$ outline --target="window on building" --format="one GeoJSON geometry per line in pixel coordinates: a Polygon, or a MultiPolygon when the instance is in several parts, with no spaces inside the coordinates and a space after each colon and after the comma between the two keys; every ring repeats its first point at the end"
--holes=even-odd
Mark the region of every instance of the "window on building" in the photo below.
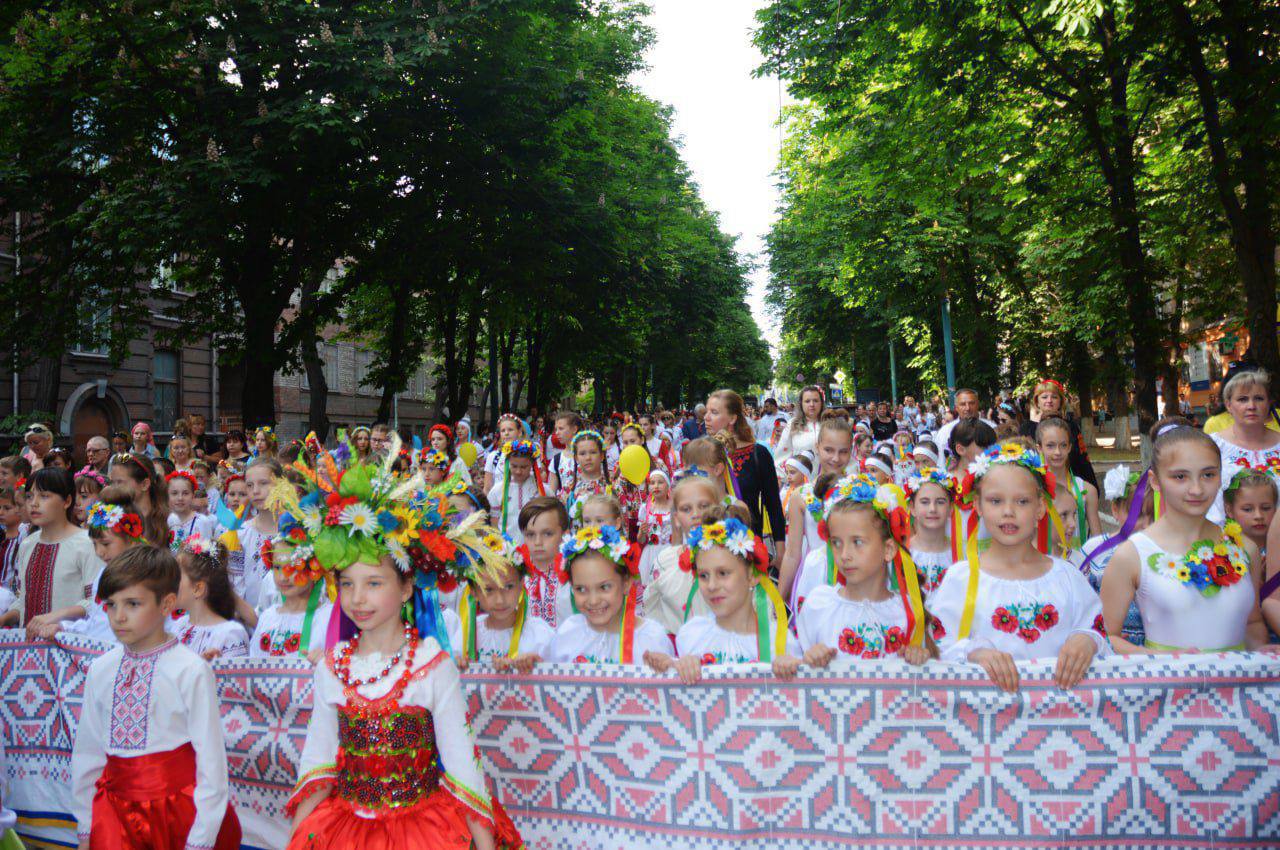
{"type": "Polygon", "coordinates": [[[73,351],[78,354],[108,355],[111,338],[112,309],[108,307],[98,309],[92,306],[81,309],[82,321],[80,333],[73,351]]]}
{"type": "Polygon", "coordinates": [[[172,432],[177,415],[179,398],[179,359],[177,353],[165,351],[158,351],[154,353],[153,362],[154,411],[153,430],[159,432],[172,432]]]}

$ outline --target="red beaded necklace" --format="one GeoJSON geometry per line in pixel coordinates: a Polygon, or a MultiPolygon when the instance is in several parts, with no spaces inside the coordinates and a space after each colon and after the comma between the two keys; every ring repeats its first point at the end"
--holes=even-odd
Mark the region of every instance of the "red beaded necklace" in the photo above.
{"type": "Polygon", "coordinates": [[[380,673],[365,679],[352,679],[350,672],[351,657],[358,651],[360,635],[354,636],[340,651],[339,656],[334,665],[334,673],[345,688],[356,688],[367,685],[371,685],[387,677],[400,661],[403,654],[406,660],[405,669],[401,675],[400,680],[392,690],[395,691],[405,685],[412,674],[414,657],[419,640],[417,631],[412,625],[406,624],[404,628],[405,643],[389,660],[380,673]]]}

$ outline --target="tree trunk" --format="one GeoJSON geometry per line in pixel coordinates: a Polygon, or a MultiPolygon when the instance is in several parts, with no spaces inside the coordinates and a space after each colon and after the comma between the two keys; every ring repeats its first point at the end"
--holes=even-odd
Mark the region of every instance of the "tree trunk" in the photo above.
{"type": "MultiPolygon", "coordinates": [[[[33,402],[35,410],[47,412],[57,417],[60,394],[62,364],[62,357],[59,355],[39,357],[36,366],[36,378],[33,402]]],[[[56,421],[49,425],[56,428],[56,421]]]]}
{"type": "Polygon", "coordinates": [[[275,328],[280,314],[268,304],[253,298],[241,298],[244,326],[244,352],[243,356],[244,378],[241,406],[243,423],[247,432],[260,426],[275,426],[276,412],[274,402],[274,380],[278,356],[275,349],[275,328]]]}
{"type": "Polygon", "coordinates": [[[324,372],[324,363],[318,352],[318,339],[302,343],[302,357],[309,388],[308,429],[315,433],[322,444],[327,440],[330,424],[327,414],[327,402],[329,389],[324,372]]]}
{"type": "MultiPolygon", "coordinates": [[[[458,371],[458,383],[453,403],[459,412],[455,415],[459,418],[469,412],[475,374],[481,315],[478,306],[472,305],[468,310],[464,334],[466,343],[458,371]]],[[[477,303],[481,300],[478,296],[477,303]]]]}
{"type": "Polygon", "coordinates": [[[499,374],[499,332],[495,326],[491,316],[488,322],[488,353],[487,357],[489,392],[491,403],[491,414],[488,419],[491,426],[496,429],[497,419],[501,412],[498,407],[500,395],[498,390],[499,374]]]}

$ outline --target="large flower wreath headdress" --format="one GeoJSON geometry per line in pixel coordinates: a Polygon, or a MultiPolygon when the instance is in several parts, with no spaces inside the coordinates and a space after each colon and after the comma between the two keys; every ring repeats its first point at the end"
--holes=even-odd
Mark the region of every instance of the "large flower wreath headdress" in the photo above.
{"type": "Polygon", "coordinates": [[[684,616],[687,620],[694,596],[699,589],[696,567],[697,553],[719,546],[736,556],[745,559],[759,578],[754,593],[754,606],[757,622],[757,643],[760,662],[769,662],[785,653],[788,621],[785,603],[768,574],[769,555],[763,538],[754,534],[748,526],[735,517],[726,517],[721,520],[695,526],[686,534],[685,544],[680,553],[678,562],[681,569],[693,575],[693,583],[685,605],[684,616]],[[769,608],[773,609],[774,625],[771,630],[769,623],[769,608]]]}
{"type": "MultiPolygon", "coordinates": [[[[267,502],[278,518],[278,533],[273,542],[274,563],[299,583],[330,577],[357,562],[375,563],[386,554],[401,573],[414,576],[411,612],[421,634],[432,634],[449,651],[447,634],[442,622],[437,591],[448,592],[480,570],[494,570],[501,562],[501,554],[485,544],[484,537],[492,531],[482,524],[486,516],[477,512],[453,528],[447,520],[455,511],[444,493],[426,490],[422,474],[395,472],[401,440],[393,433],[385,457],[362,462],[353,457],[344,468],[330,452],[318,455],[315,468],[301,458],[291,466],[306,480],[301,496],[288,479],[278,479],[267,502]]],[[[339,609],[336,605],[334,619],[330,625],[330,639],[339,638],[339,609]]]]}
{"type": "MultiPolygon", "coordinates": [[[[909,644],[918,646],[923,645],[925,618],[918,573],[910,552],[911,521],[906,495],[902,489],[892,484],[878,484],[867,474],[856,474],[839,480],[828,493],[824,501],[824,518],[820,531],[824,539],[828,538],[827,524],[834,510],[841,504],[849,503],[870,505],[888,525],[890,533],[897,545],[893,562],[894,570],[890,577],[890,587],[899,593],[906,613],[909,644]]],[[[840,583],[842,578],[836,570],[834,551],[828,541],[827,548],[827,580],[832,586],[840,583]]]]}

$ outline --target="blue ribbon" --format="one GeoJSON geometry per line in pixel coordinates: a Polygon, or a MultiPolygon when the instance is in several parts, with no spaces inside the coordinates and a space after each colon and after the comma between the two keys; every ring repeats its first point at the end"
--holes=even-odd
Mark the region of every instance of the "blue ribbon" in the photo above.
{"type": "Polygon", "coordinates": [[[1091,562],[1106,552],[1118,546],[1130,537],[1134,531],[1141,514],[1149,479],[1149,475],[1144,471],[1132,497],[1128,513],[1124,523],[1117,534],[1105,540],[1089,553],[1081,567],[1081,571],[1088,574],[1091,562]]]}
{"type": "Polygon", "coordinates": [[[434,636],[445,652],[452,655],[450,642],[439,602],[435,576],[419,572],[415,578],[415,590],[412,599],[414,607],[414,622],[420,636],[434,636]]]}

